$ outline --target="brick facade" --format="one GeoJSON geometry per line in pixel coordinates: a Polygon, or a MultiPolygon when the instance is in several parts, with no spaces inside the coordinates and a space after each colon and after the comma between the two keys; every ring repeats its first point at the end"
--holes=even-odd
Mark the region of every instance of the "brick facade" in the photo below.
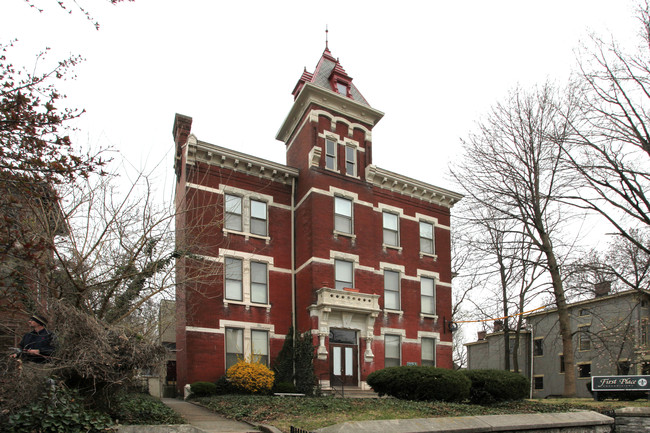
{"type": "Polygon", "coordinates": [[[384,114],[370,107],[327,48],[313,73],[304,73],[294,91],[295,103],[276,137],[286,144],[286,166],[200,141],[190,133],[192,119],[178,114],[175,121],[177,192],[177,248],[183,253],[177,263],[177,367],[179,387],[200,380],[214,381],[222,375],[235,352],[241,356],[262,355],[270,364],[280,351],[289,328],[293,325],[301,332],[311,332],[317,351],[316,374],[325,388],[330,384],[331,375],[342,376],[348,384],[364,387],[367,374],[385,366],[385,358],[402,365],[430,361],[444,368],[452,368],[452,335],[447,326],[451,318],[450,209],[461,195],[372,165],[372,129],[384,114]],[[435,354],[430,357],[422,352],[423,339],[427,339],[425,347],[435,354]],[[385,350],[386,335],[390,336],[389,348],[385,350]]]}

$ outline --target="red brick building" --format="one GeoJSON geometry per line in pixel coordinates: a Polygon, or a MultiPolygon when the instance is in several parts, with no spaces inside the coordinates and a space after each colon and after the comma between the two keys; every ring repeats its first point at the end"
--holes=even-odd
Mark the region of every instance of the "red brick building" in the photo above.
{"type": "Polygon", "coordinates": [[[419,364],[452,368],[450,236],[450,209],[462,195],[372,165],[372,130],[384,114],[370,106],[342,67],[326,47],[313,73],[304,72],[293,91],[294,103],[276,138],[286,144],[286,166],[197,140],[191,133],[191,118],[177,114],[173,131],[176,144],[177,204],[177,245],[184,253],[177,263],[177,367],[179,387],[197,380],[216,381],[238,357],[256,355],[269,364],[276,357],[292,324],[301,332],[310,331],[317,349],[316,374],[325,389],[335,375],[347,384],[363,387],[368,373],[392,365],[419,364]]]}

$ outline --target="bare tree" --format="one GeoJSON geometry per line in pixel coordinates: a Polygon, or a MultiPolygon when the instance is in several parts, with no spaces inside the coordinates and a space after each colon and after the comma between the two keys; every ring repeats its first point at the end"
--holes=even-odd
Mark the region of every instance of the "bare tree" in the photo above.
{"type": "Polygon", "coordinates": [[[638,16],[641,27],[641,45],[637,51],[628,51],[614,41],[608,42],[596,36],[592,36],[590,46],[582,50],[578,57],[578,80],[581,96],[580,115],[570,120],[575,133],[575,138],[570,147],[560,143],[568,161],[580,175],[582,181],[572,196],[573,204],[598,214],[608,221],[619,234],[649,254],[650,245],[635,236],[634,228],[647,228],[650,224],[650,198],[646,193],[650,187],[650,65],[648,61],[650,51],[650,8],[647,1],[639,8],[638,16]]]}
{"type": "Polygon", "coordinates": [[[469,198],[458,210],[458,219],[462,222],[456,236],[457,242],[468,257],[464,262],[463,274],[459,279],[461,293],[469,294],[469,288],[481,287],[481,294],[474,293],[470,302],[475,312],[474,318],[483,321],[492,321],[497,318],[504,336],[504,369],[509,370],[513,367],[515,371],[519,370],[517,354],[519,345],[519,338],[522,326],[521,314],[535,298],[538,287],[537,281],[544,269],[538,266],[538,260],[533,256],[540,254],[534,250],[520,230],[517,221],[502,219],[492,209],[483,207],[469,198]],[[511,345],[510,335],[513,331],[515,336],[511,345]]]}
{"type": "Polygon", "coordinates": [[[470,198],[494,214],[497,220],[515,221],[528,242],[543,254],[544,264],[549,276],[559,314],[559,324],[565,358],[565,373],[564,395],[575,395],[575,378],[572,336],[558,253],[558,245],[562,245],[561,230],[569,221],[560,199],[572,186],[571,174],[564,165],[557,143],[567,141],[570,133],[570,123],[566,120],[573,118],[576,103],[567,97],[561,97],[559,91],[548,83],[528,93],[518,88],[511,92],[505,102],[494,107],[487,119],[478,126],[478,132],[463,141],[465,151],[464,156],[457,168],[451,172],[470,198]]]}

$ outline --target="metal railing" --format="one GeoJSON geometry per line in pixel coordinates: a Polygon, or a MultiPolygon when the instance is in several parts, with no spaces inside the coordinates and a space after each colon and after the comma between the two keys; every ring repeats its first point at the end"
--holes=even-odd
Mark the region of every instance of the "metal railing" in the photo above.
{"type": "Polygon", "coordinates": [[[328,376],[330,380],[330,388],[332,391],[333,395],[339,394],[343,399],[345,396],[344,383],[341,377],[328,373],[324,373],[320,375],[321,382],[322,384],[323,377],[328,376]],[[337,384],[340,386],[340,390],[337,390],[336,386],[337,384]]]}

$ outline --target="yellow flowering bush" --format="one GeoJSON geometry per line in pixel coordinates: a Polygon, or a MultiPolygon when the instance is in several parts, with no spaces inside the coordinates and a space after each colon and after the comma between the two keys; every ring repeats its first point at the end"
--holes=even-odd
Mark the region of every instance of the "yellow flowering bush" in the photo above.
{"type": "Polygon", "coordinates": [[[226,374],[231,384],[237,388],[253,394],[260,393],[265,393],[270,391],[274,382],[274,372],[270,370],[267,366],[259,362],[245,359],[239,359],[237,363],[229,368],[226,374]]]}

